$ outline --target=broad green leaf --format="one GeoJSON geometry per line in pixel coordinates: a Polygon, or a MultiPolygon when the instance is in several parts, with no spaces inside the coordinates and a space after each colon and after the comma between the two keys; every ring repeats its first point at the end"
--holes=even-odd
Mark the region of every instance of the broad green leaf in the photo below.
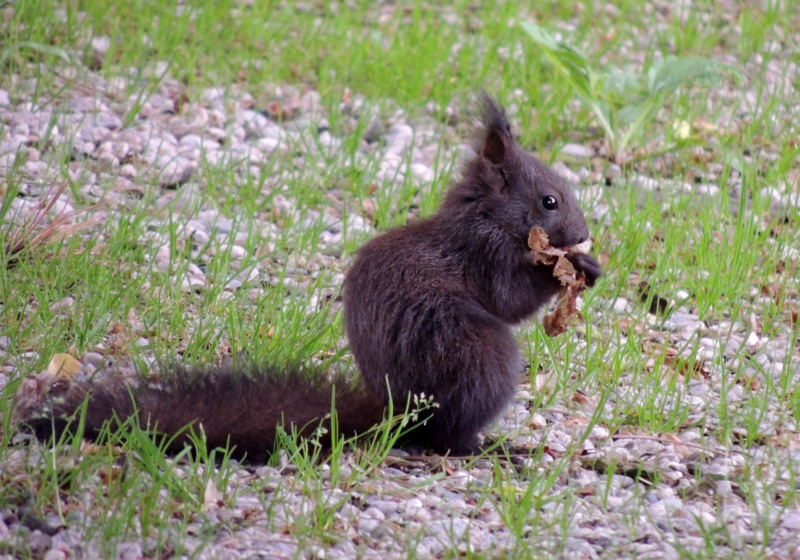
{"type": "Polygon", "coordinates": [[[600,100],[593,87],[595,80],[588,60],[580,51],[565,43],[558,41],[541,27],[529,22],[522,22],[522,28],[542,49],[556,70],[560,72],[581,99],[595,115],[609,138],[614,138],[614,131],[608,119],[608,112],[599,106],[600,100]]]}
{"type": "Polygon", "coordinates": [[[526,22],[522,24],[523,28],[539,46],[543,48],[546,54],[557,70],[561,71],[578,93],[587,97],[592,97],[591,87],[590,70],[588,61],[582,53],[567,44],[556,41],[554,37],[538,26],[526,22]]]}
{"type": "Polygon", "coordinates": [[[707,84],[718,81],[721,76],[720,71],[724,65],[708,58],[695,56],[687,57],[669,57],[655,61],[651,66],[648,72],[648,88],[651,93],[671,93],[687,81],[697,82],[702,81],[707,84]]]}
{"type": "Polygon", "coordinates": [[[618,119],[617,124],[622,125],[629,125],[639,118],[644,108],[643,105],[636,104],[632,104],[621,107],[618,112],[618,119]]]}
{"type": "Polygon", "coordinates": [[[602,71],[594,70],[589,60],[583,53],[566,43],[559,41],[539,26],[525,21],[521,26],[540,48],[543,53],[571,87],[577,96],[593,114],[604,130],[612,156],[625,149],[634,138],[641,135],[655,117],[669,95],[685,83],[703,83],[707,85],[720,79],[722,69],[731,70],[726,66],[711,59],[699,56],[673,57],[656,60],[651,66],[645,76],[638,75],[634,69],[610,66],[602,71]]]}
{"type": "Polygon", "coordinates": [[[66,62],[69,62],[69,56],[65,50],[54,46],[36,42],[24,41],[10,45],[5,49],[0,56],[0,66],[4,65],[7,60],[14,52],[27,48],[39,51],[43,53],[49,54],[57,56],[66,62]]]}
{"type": "Polygon", "coordinates": [[[617,151],[622,151],[626,149],[634,137],[642,133],[649,122],[653,120],[658,110],[664,102],[663,98],[659,98],[651,97],[644,102],[641,106],[639,112],[634,121],[629,124],[626,131],[622,136],[617,146],[617,151]]]}

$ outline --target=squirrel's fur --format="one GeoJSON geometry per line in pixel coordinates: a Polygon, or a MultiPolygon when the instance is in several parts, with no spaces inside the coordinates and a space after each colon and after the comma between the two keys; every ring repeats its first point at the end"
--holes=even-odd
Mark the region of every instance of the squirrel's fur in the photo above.
{"type": "Polygon", "coordinates": [[[344,381],[333,383],[296,368],[267,369],[218,368],[213,371],[193,371],[171,366],[158,382],[142,381],[132,386],[115,371],[100,371],[89,381],[66,380],[45,372],[24,380],[17,394],[15,411],[40,439],[46,437],[54,430],[59,434],[73,421],[72,416],[86,403],[85,436],[94,437],[107,420],[137,417],[141,426],[166,434],[181,434],[174,444],[182,447],[190,430],[183,429],[189,425],[196,434],[202,429],[208,449],[230,444],[235,446],[235,456],[246,456],[251,460],[263,460],[274,445],[277,425],[293,426],[303,435],[308,435],[319,426],[319,421],[331,412],[332,395],[337,403],[348,403],[349,406],[337,406],[337,417],[345,436],[365,431],[382,418],[384,405],[359,387],[344,381]],[[41,407],[44,394],[47,407],[41,407]]]}
{"type": "MultiPolygon", "coordinates": [[[[410,441],[443,453],[466,454],[479,449],[478,432],[506,408],[513,395],[523,368],[511,327],[536,312],[558,292],[560,285],[549,266],[532,264],[527,239],[532,226],[543,227],[553,246],[568,247],[587,240],[589,232],[576,198],[560,176],[517,145],[503,110],[484,94],[483,101],[483,128],[476,144],[476,155],[465,166],[461,180],[450,188],[436,214],[374,238],[360,250],[344,282],[344,320],[351,349],[363,380],[363,386],[337,385],[334,395],[341,433],[359,433],[381,420],[389,397],[404,406],[409,394],[425,394],[438,403],[431,419],[411,433],[410,441]]],[[[331,410],[332,385],[292,372],[267,370],[249,373],[218,371],[195,376],[181,371],[157,388],[145,383],[130,390],[120,382],[82,383],[53,379],[27,379],[20,390],[22,419],[45,433],[54,418],[61,419],[78,409],[89,392],[85,433],[93,434],[113,415],[124,419],[138,411],[139,421],[170,435],[193,421],[202,426],[210,446],[230,443],[256,461],[271,450],[279,423],[312,430],[331,410]],[[24,404],[24,391],[48,395],[46,414],[33,414],[24,404]]],[[[588,255],[570,253],[568,257],[591,286],[600,274],[600,265],[588,255]]]]}

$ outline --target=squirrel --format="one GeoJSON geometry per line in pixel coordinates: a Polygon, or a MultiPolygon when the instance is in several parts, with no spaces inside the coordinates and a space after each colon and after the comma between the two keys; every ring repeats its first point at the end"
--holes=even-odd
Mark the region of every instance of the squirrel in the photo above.
{"type": "MultiPolygon", "coordinates": [[[[299,369],[264,368],[250,371],[223,368],[194,375],[182,368],[156,385],[142,381],[132,388],[114,374],[81,382],[43,374],[23,380],[17,395],[15,418],[41,437],[66,429],[70,418],[85,405],[84,436],[96,436],[106,420],[132,418],[165,434],[177,434],[190,423],[201,426],[209,448],[229,445],[252,461],[264,460],[275,443],[277,425],[293,425],[305,436],[331,413],[332,392],[340,434],[359,434],[382,421],[390,398],[395,403],[405,403],[409,395],[429,395],[437,404],[427,421],[411,430],[404,441],[442,454],[469,455],[480,451],[479,432],[509,405],[524,366],[511,328],[541,309],[561,288],[551,266],[533,264],[527,242],[531,227],[543,227],[553,247],[568,248],[588,240],[589,230],[574,193],[557,173],[517,144],[504,110],[484,92],[482,96],[482,126],[475,145],[475,154],[463,169],[462,178],[448,189],[436,214],[375,236],[360,249],[343,282],[344,323],[352,354],[363,382],[355,385],[310,376],[299,369]]],[[[567,258],[591,287],[602,271],[598,261],[583,253],[567,253],[567,258]]]]}

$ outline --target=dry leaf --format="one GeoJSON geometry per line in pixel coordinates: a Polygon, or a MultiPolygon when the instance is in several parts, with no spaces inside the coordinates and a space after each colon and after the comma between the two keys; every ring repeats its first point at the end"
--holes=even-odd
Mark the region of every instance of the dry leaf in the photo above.
{"type": "Polygon", "coordinates": [[[535,376],[534,383],[534,387],[537,393],[545,392],[550,395],[556,391],[558,384],[558,377],[555,373],[551,372],[549,373],[540,373],[535,376]]]}
{"type": "Polygon", "coordinates": [[[588,425],[590,419],[580,416],[575,415],[571,416],[567,416],[563,421],[564,428],[573,428],[582,427],[588,425]]]}
{"type": "Polygon", "coordinates": [[[71,378],[80,371],[80,363],[74,358],[68,354],[64,353],[55,353],[52,357],[47,369],[48,372],[54,376],[70,379],[71,378]]]}
{"type": "Polygon", "coordinates": [[[586,395],[579,391],[576,391],[573,395],[571,399],[574,402],[581,404],[586,404],[590,402],[590,400],[586,395]]]}
{"type": "Polygon", "coordinates": [[[685,445],[682,439],[676,435],[671,433],[665,433],[661,435],[661,439],[664,440],[666,445],[671,444],[675,453],[679,454],[682,458],[687,458],[697,451],[686,445],[685,445]]]}
{"type": "Polygon", "coordinates": [[[528,244],[532,251],[532,256],[533,264],[538,265],[538,264],[555,265],[559,257],[563,257],[567,252],[563,250],[552,247],[549,243],[549,239],[545,231],[539,227],[535,227],[530,230],[528,244]]]}
{"type": "Polygon", "coordinates": [[[565,286],[572,284],[575,280],[577,272],[572,263],[563,256],[559,256],[555,265],[553,273],[554,277],[558,278],[562,285],[565,286]]]}
{"type": "Polygon", "coordinates": [[[204,492],[204,509],[216,508],[222,505],[222,496],[213,481],[209,479],[204,492]]]}
{"type": "Polygon", "coordinates": [[[111,483],[121,479],[125,473],[125,469],[119,464],[115,463],[108,467],[102,467],[96,472],[102,482],[107,485],[111,484],[111,483]]]}
{"type": "Polygon", "coordinates": [[[528,245],[534,253],[544,253],[550,248],[549,243],[549,238],[542,228],[538,227],[535,227],[530,230],[529,234],[528,245]]]}
{"type": "Polygon", "coordinates": [[[551,337],[554,337],[565,332],[569,327],[573,319],[583,320],[583,316],[577,308],[577,298],[580,288],[573,288],[573,286],[567,285],[562,287],[557,299],[554,311],[543,318],[542,323],[546,334],[551,337]]]}
{"type": "MultiPolygon", "coordinates": [[[[533,227],[529,234],[528,244],[532,251],[531,256],[534,265],[545,265],[554,267],[553,276],[559,279],[562,287],[557,297],[556,307],[552,313],[545,316],[542,323],[547,335],[553,337],[565,332],[575,319],[582,321],[583,317],[577,307],[577,296],[585,287],[585,277],[581,273],[579,277],[573,265],[566,257],[569,251],[552,247],[545,231],[539,227],[533,227]]],[[[589,248],[589,244],[584,243],[572,249],[577,252],[583,252],[589,248]]]]}
{"type": "Polygon", "coordinates": [[[737,378],[736,382],[754,391],[758,391],[761,386],[760,380],[757,375],[750,375],[744,374],[737,378]]]}

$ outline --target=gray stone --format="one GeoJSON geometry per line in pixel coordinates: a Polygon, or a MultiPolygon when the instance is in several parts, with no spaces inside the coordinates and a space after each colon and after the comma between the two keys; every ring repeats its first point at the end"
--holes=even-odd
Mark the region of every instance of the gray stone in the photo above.
{"type": "Polygon", "coordinates": [[[579,144],[571,143],[567,143],[561,148],[560,153],[563,155],[575,158],[583,159],[587,159],[593,157],[593,151],[589,147],[579,144]]]}

